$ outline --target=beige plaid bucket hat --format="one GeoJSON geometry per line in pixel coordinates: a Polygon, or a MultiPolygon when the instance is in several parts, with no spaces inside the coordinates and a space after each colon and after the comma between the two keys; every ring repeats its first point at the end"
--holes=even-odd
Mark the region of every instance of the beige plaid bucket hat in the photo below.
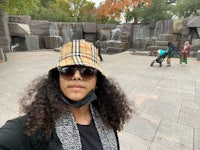
{"type": "Polygon", "coordinates": [[[96,69],[103,75],[104,75],[102,68],[100,64],[100,60],[98,54],[98,50],[93,44],[82,39],[83,40],[74,40],[71,42],[69,42],[62,47],[61,51],[60,55],[61,54],[57,64],[56,67],[61,67],[65,66],[78,65],[95,68],[96,69]]]}

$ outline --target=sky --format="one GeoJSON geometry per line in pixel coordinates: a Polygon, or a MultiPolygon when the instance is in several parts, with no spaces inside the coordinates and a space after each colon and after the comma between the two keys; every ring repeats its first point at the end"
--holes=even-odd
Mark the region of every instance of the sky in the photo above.
{"type": "Polygon", "coordinates": [[[99,6],[100,2],[105,1],[106,0],[89,0],[87,1],[91,1],[95,3],[95,7],[99,6]]]}

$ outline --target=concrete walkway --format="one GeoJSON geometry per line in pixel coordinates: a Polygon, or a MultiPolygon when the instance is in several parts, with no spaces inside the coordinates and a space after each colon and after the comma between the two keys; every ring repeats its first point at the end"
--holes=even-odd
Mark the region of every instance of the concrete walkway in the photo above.
{"type": "MultiPolygon", "coordinates": [[[[180,65],[178,59],[172,59],[172,67],[166,67],[166,62],[163,62],[163,67],[159,67],[156,63],[154,67],[150,67],[150,62],[156,57],[134,55],[129,51],[118,54],[112,55],[103,54],[104,61],[102,63],[104,69],[107,75],[118,81],[126,93],[131,102],[135,104],[135,110],[136,112],[132,119],[125,125],[124,130],[119,133],[121,150],[199,150],[200,148],[200,62],[190,58],[187,65],[184,64],[180,65]]],[[[41,51],[39,52],[17,52],[7,54],[8,61],[0,64],[0,126],[4,124],[6,120],[11,119],[19,115],[19,110],[18,99],[21,95],[25,87],[31,80],[40,75],[47,73],[49,68],[55,65],[57,58],[58,60],[59,53],[50,51],[41,51]]]]}

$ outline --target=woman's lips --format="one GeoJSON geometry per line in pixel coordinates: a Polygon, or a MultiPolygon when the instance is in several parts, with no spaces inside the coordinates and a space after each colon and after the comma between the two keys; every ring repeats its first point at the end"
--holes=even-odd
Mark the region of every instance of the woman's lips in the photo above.
{"type": "Polygon", "coordinates": [[[72,86],[68,86],[68,88],[75,89],[81,89],[85,87],[78,85],[70,85],[72,86]]]}

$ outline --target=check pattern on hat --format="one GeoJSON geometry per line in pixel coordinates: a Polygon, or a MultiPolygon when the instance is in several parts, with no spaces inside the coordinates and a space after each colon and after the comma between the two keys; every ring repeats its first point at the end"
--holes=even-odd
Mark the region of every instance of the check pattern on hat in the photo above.
{"type": "Polygon", "coordinates": [[[73,40],[73,41],[68,43],[64,45],[61,51],[61,56],[58,62],[57,66],[61,67],[63,66],[78,65],[90,67],[95,68],[101,72],[103,74],[100,64],[100,60],[98,54],[98,49],[91,43],[84,40],[73,40]]]}

